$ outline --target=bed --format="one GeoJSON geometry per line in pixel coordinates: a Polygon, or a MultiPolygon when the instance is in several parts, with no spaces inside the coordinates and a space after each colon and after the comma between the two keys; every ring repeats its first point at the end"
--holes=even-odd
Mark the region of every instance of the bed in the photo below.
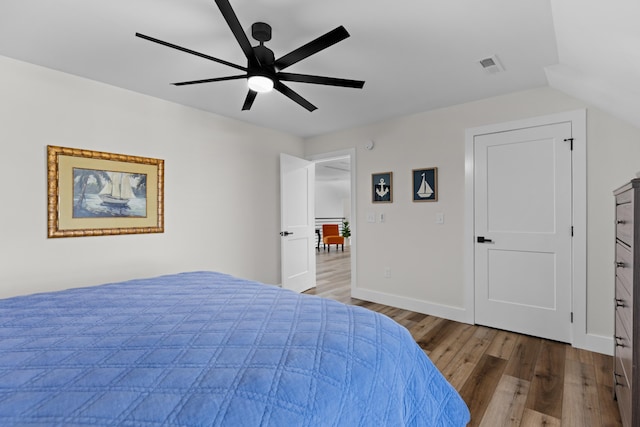
{"type": "Polygon", "coordinates": [[[302,295],[276,287],[213,272],[192,272],[12,298],[0,300],[0,426],[100,425],[150,426],[463,426],[470,420],[466,404],[425,355],[406,329],[382,314],[311,295],[302,295]]]}

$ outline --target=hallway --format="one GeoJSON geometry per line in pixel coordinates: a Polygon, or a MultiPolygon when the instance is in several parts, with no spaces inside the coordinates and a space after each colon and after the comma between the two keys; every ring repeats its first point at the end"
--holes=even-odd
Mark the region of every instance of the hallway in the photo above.
{"type": "Polygon", "coordinates": [[[351,246],[345,245],[343,253],[339,248],[336,252],[335,245],[330,252],[323,250],[321,245],[319,252],[316,252],[316,273],[317,283],[316,287],[306,292],[342,302],[348,304],[352,304],[357,300],[352,300],[350,296],[351,270],[351,246]]]}

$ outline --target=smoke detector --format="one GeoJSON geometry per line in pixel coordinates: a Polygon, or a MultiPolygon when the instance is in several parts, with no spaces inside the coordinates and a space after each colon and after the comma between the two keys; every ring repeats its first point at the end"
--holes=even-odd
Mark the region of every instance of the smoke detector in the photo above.
{"type": "Polygon", "coordinates": [[[493,74],[504,71],[504,68],[498,59],[497,54],[489,57],[485,58],[479,60],[478,63],[487,74],[493,74]]]}

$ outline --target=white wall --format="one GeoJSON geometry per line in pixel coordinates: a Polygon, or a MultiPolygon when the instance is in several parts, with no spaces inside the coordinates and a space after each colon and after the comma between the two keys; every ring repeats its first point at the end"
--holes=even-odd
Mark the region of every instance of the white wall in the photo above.
{"type": "Polygon", "coordinates": [[[551,88],[541,88],[414,115],[307,140],[304,145],[298,138],[249,125],[69,75],[0,57],[0,180],[3,184],[0,214],[0,297],[196,269],[213,269],[269,283],[280,283],[278,154],[282,151],[300,157],[357,147],[357,266],[358,288],[395,305],[454,317],[464,305],[463,281],[464,129],[588,107],[588,227],[587,318],[589,334],[610,335],[613,328],[613,190],[640,171],[640,130],[551,88]],[[46,239],[46,145],[58,145],[165,159],[165,234],[46,239]],[[435,203],[411,203],[410,169],[433,166],[439,167],[439,201],[435,203]],[[373,205],[370,200],[371,173],[394,171],[394,203],[373,205]],[[366,223],[367,212],[386,213],[386,222],[366,223]],[[445,225],[435,225],[435,213],[444,212],[445,225]],[[372,152],[361,147],[372,139],[376,144],[372,152]],[[391,278],[383,278],[384,268],[391,268],[391,278]],[[261,193],[247,191],[260,183],[261,193]]]}
{"type": "Polygon", "coordinates": [[[347,180],[341,180],[319,181],[317,180],[315,184],[315,215],[317,218],[342,217],[347,217],[349,213],[347,209],[350,204],[350,182],[347,180]]]}
{"type": "Polygon", "coordinates": [[[587,327],[589,334],[611,336],[613,329],[613,266],[614,248],[612,191],[640,171],[640,130],[599,110],[550,88],[540,88],[409,116],[307,140],[305,154],[309,156],[357,146],[357,261],[358,292],[383,302],[451,318],[463,318],[460,314],[464,309],[463,245],[464,191],[464,157],[465,129],[584,108],[588,108],[587,121],[588,218],[587,327]],[[411,198],[411,169],[438,166],[438,203],[412,203],[411,198]],[[394,192],[392,204],[371,204],[371,173],[393,171],[394,192]],[[369,212],[386,215],[386,222],[368,223],[365,218],[369,212]],[[435,214],[444,212],[445,224],[435,225],[435,214]],[[364,143],[375,140],[375,148],[370,151],[364,149],[364,143]],[[384,267],[391,268],[391,278],[384,278],[384,267]]]}
{"type": "Polygon", "coordinates": [[[302,141],[293,136],[245,124],[157,99],[32,65],[0,57],[0,180],[2,187],[0,218],[0,297],[183,271],[204,269],[220,271],[269,283],[280,283],[279,228],[279,152],[302,156],[302,141]],[[47,239],[47,206],[46,145],[55,145],[165,159],[165,234],[153,234],[47,239]]]}

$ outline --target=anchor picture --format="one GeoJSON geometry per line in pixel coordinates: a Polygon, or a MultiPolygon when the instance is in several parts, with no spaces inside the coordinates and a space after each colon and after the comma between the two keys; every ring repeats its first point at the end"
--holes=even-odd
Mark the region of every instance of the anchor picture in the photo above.
{"type": "Polygon", "coordinates": [[[413,169],[413,202],[433,201],[437,201],[437,168],[422,169],[413,169]]]}
{"type": "Polygon", "coordinates": [[[390,191],[388,186],[385,182],[384,178],[380,178],[379,183],[376,187],[376,193],[380,198],[384,198],[389,192],[390,191]]]}
{"type": "Polygon", "coordinates": [[[372,174],[372,202],[376,203],[385,202],[392,202],[392,172],[388,172],[384,173],[378,173],[372,174]]]}

